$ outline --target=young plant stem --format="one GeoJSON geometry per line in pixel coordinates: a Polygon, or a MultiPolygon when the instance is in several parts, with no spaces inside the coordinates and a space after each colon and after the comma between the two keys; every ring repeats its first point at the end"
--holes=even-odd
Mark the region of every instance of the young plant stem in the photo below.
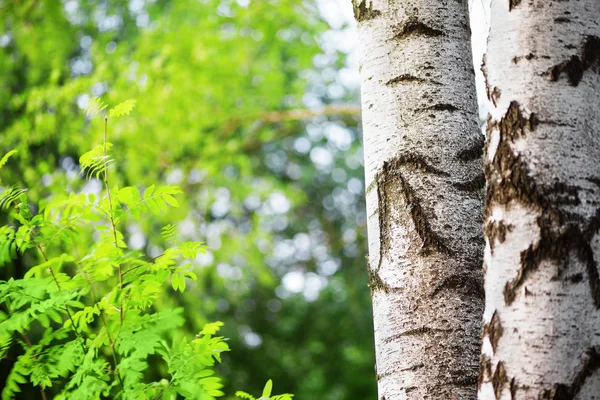
{"type": "MultiPolygon", "coordinates": [[[[104,156],[103,160],[104,164],[104,184],[106,188],[107,193],[107,197],[109,205],[109,210],[108,214],[111,227],[113,235],[114,244],[116,248],[119,248],[118,243],[117,233],[115,220],[113,210],[111,193],[108,180],[107,149],[107,135],[108,117],[104,117],[104,156]]],[[[123,294],[122,292],[123,288],[123,275],[121,265],[119,262],[118,268],[119,278],[120,300],[120,305],[119,309],[120,317],[120,323],[122,326],[124,317],[123,302],[122,298],[123,294]]]]}

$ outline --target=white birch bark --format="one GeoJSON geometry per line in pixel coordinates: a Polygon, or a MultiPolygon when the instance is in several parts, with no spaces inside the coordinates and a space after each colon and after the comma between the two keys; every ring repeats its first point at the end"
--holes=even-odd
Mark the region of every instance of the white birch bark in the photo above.
{"type": "Polygon", "coordinates": [[[467,2],[460,0],[354,0],[354,10],[358,25],[358,48],[360,63],[369,244],[369,270],[373,304],[377,378],[380,400],[429,399],[467,400],[476,398],[482,313],[483,309],[482,273],[483,237],[481,230],[483,194],[482,154],[483,138],[478,127],[476,96],[469,35],[467,2]]]}
{"type": "Polygon", "coordinates": [[[587,400],[600,398],[600,282],[598,271],[600,256],[600,89],[600,1],[494,0],[486,65],[488,95],[493,105],[488,123],[488,140],[485,160],[488,185],[484,221],[486,241],[485,262],[485,306],[479,399],[587,400]]]}

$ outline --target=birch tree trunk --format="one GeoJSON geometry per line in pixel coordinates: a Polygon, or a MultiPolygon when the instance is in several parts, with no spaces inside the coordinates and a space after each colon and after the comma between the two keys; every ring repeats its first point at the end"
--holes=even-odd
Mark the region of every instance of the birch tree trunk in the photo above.
{"type": "Polygon", "coordinates": [[[492,2],[492,18],[486,66],[488,95],[494,106],[489,117],[485,172],[488,183],[485,216],[485,287],[486,291],[479,399],[587,400],[600,398],[600,282],[598,268],[600,257],[600,79],[600,1],[497,0],[492,2]]]}
{"type": "Polygon", "coordinates": [[[373,304],[378,387],[380,400],[413,399],[454,399],[467,400],[476,398],[483,300],[482,262],[484,241],[481,230],[484,177],[482,171],[482,149],[484,141],[478,127],[477,106],[469,34],[467,1],[458,0],[354,0],[355,16],[358,22],[358,47],[360,62],[369,245],[369,270],[373,304]]]}

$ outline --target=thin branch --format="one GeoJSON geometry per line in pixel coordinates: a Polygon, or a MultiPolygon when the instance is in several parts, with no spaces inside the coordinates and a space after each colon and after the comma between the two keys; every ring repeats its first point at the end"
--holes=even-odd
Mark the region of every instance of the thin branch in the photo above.
{"type": "Polygon", "coordinates": [[[259,119],[260,122],[267,123],[301,120],[309,119],[321,116],[361,116],[361,108],[359,105],[349,104],[332,104],[316,109],[295,109],[286,111],[274,112],[265,112],[259,119]]]}
{"type": "Polygon", "coordinates": [[[248,123],[255,122],[260,125],[272,123],[291,121],[305,120],[321,116],[345,116],[360,117],[361,113],[361,106],[352,104],[333,104],[327,105],[320,108],[310,109],[295,109],[283,111],[278,111],[266,112],[258,116],[252,116],[231,121],[224,129],[223,134],[227,136],[231,134],[242,125],[248,123]]]}

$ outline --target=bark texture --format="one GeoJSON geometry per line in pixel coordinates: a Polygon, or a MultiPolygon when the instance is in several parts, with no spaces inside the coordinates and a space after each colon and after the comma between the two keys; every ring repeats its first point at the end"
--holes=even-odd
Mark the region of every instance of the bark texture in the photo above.
{"type": "Polygon", "coordinates": [[[470,45],[467,2],[460,0],[354,0],[354,10],[358,25],[358,42],[360,62],[369,243],[369,270],[373,304],[379,400],[414,399],[454,399],[467,400],[476,398],[483,300],[482,261],[484,241],[481,230],[484,178],[482,172],[482,152],[484,141],[478,127],[476,96],[470,45]]]}
{"type": "Polygon", "coordinates": [[[485,270],[486,305],[484,320],[479,399],[587,400],[600,398],[600,282],[598,268],[600,257],[600,40],[600,0],[561,1],[557,0],[494,0],[492,4],[492,17],[487,59],[482,67],[487,76],[487,93],[493,105],[489,118],[485,169],[487,186],[484,228],[486,237],[485,270]]]}

